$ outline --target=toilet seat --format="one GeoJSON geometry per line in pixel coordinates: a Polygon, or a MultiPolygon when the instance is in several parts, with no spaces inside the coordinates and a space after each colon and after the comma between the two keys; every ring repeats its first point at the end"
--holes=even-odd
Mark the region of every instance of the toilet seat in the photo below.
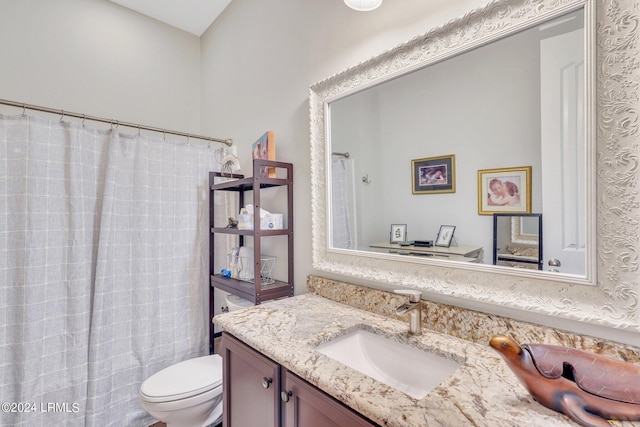
{"type": "Polygon", "coordinates": [[[141,396],[148,402],[168,402],[187,398],[210,391],[222,384],[222,358],[216,354],[187,360],[170,366],[149,377],[141,386],[140,391],[141,396]]]}

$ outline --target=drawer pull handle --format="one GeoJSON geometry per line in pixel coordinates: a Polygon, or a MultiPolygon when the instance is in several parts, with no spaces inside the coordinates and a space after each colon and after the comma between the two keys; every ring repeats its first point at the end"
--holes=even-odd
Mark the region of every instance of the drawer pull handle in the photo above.
{"type": "Polygon", "coordinates": [[[262,381],[262,385],[264,389],[268,389],[270,386],[272,382],[272,379],[267,377],[263,377],[262,381]]]}
{"type": "Polygon", "coordinates": [[[282,391],[281,394],[281,400],[285,403],[289,402],[291,395],[292,397],[292,392],[288,391],[282,391]]]}

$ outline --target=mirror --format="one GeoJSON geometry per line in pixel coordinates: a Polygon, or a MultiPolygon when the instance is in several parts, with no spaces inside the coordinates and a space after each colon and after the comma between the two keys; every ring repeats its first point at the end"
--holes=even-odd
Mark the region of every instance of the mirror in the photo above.
{"type": "Polygon", "coordinates": [[[439,254],[439,259],[521,268],[523,263],[494,263],[492,257],[493,233],[491,212],[543,212],[550,225],[546,230],[544,254],[562,261],[562,267],[545,266],[544,270],[586,277],[588,250],[586,246],[587,223],[586,174],[593,174],[593,168],[586,157],[585,84],[585,18],[584,7],[556,16],[469,50],[330,101],[328,105],[327,149],[332,154],[328,164],[331,199],[327,226],[331,234],[329,248],[381,253],[381,248],[392,254],[423,255],[423,250],[412,245],[414,240],[434,241],[442,224],[456,225],[456,238],[451,249],[459,247],[458,257],[439,254]],[[389,225],[396,223],[407,224],[407,245],[389,244],[389,225]],[[473,258],[466,256],[472,251],[481,253],[473,258]]]}
{"type": "MultiPolygon", "coordinates": [[[[594,1],[590,0],[497,0],[458,19],[420,35],[401,45],[311,86],[309,93],[310,117],[310,151],[312,242],[312,265],[315,271],[360,284],[388,289],[410,287],[424,291],[426,297],[463,306],[511,316],[518,312],[530,319],[532,314],[567,319],[616,330],[610,336],[628,332],[637,340],[634,334],[640,332],[640,287],[637,276],[640,266],[640,244],[637,239],[640,198],[636,185],[640,169],[637,151],[638,135],[640,131],[636,101],[640,95],[636,72],[640,58],[637,48],[637,24],[640,20],[640,11],[630,5],[611,0],[594,1]],[[335,101],[487,43],[581,8],[585,10],[586,54],[585,114],[586,128],[586,164],[598,164],[585,175],[585,247],[587,263],[584,276],[502,267],[477,263],[447,261],[332,247],[329,227],[331,183],[327,173],[332,151],[327,145],[331,136],[330,105],[335,101]]],[[[477,115],[461,118],[449,131],[454,135],[469,120],[477,120],[477,115]]],[[[354,182],[359,184],[364,177],[372,184],[378,180],[370,171],[369,176],[356,176],[354,182]]],[[[545,217],[544,228],[551,227],[551,231],[542,231],[545,241],[555,226],[545,217]]],[[[461,183],[459,166],[456,161],[456,194],[461,183]]],[[[460,231],[459,244],[465,242],[469,233],[460,231]]],[[[446,156],[455,152],[443,149],[438,155],[446,156]]],[[[533,187],[532,204],[540,192],[533,187]]],[[[422,141],[425,135],[417,135],[413,141],[422,141]]],[[[437,195],[423,195],[414,197],[432,198],[437,195]]],[[[390,148],[398,138],[389,140],[390,148]]],[[[389,223],[382,227],[389,232],[389,223]]]]}

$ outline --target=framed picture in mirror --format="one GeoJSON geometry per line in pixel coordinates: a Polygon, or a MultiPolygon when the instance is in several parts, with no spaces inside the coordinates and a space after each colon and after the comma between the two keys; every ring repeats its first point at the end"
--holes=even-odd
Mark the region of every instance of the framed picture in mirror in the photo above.
{"type": "Polygon", "coordinates": [[[412,160],[412,193],[416,194],[455,193],[455,157],[453,154],[444,156],[436,157],[424,158],[412,160]]]}
{"type": "Polygon", "coordinates": [[[478,170],[478,213],[481,215],[491,215],[495,213],[531,213],[531,166],[509,168],[478,170]]]}
{"type": "Polygon", "coordinates": [[[398,243],[406,241],[407,233],[407,224],[392,224],[390,232],[390,243],[398,243]]]}
{"type": "Polygon", "coordinates": [[[454,234],[456,227],[449,225],[441,225],[438,235],[434,244],[435,246],[446,247],[450,247],[454,234]]]}

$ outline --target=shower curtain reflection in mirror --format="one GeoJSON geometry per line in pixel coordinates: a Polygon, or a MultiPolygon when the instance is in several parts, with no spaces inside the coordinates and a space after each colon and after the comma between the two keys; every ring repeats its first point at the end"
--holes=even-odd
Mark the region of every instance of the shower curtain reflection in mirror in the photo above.
{"type": "Polygon", "coordinates": [[[355,249],[357,240],[356,238],[355,209],[355,186],[354,159],[342,156],[334,155],[332,159],[331,176],[332,227],[332,245],[334,248],[351,249],[355,249]]]}
{"type": "Polygon", "coordinates": [[[0,317],[4,320],[0,326],[0,394],[3,402],[68,403],[70,412],[0,413],[1,426],[98,426],[116,422],[120,425],[151,425],[154,421],[140,406],[138,392],[142,381],[162,368],[185,359],[205,355],[208,349],[208,267],[208,172],[216,165],[213,148],[196,144],[186,144],[143,135],[124,135],[116,129],[102,130],[64,121],[23,115],[0,117],[0,317]]]}

